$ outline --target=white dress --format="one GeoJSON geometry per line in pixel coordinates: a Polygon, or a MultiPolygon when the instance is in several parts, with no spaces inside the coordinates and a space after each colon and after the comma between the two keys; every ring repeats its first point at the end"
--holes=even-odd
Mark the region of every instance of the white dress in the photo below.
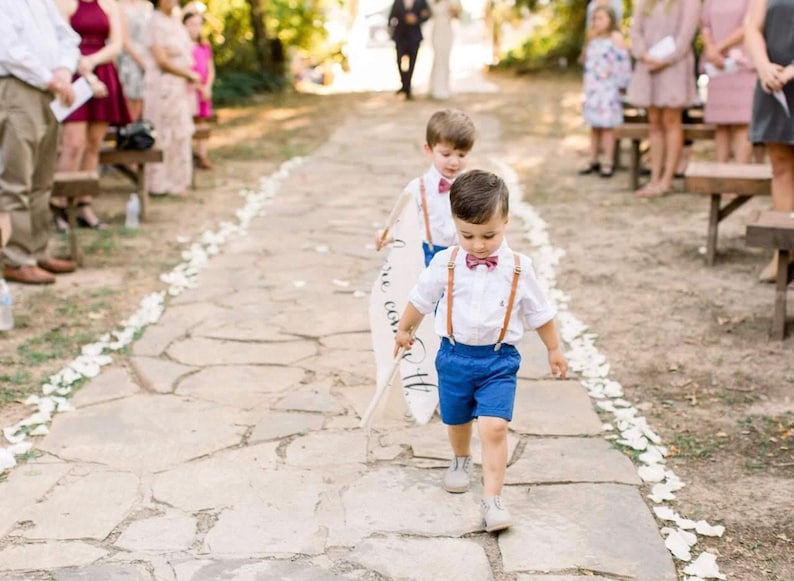
{"type": "Polygon", "coordinates": [[[432,43],[434,56],[430,80],[430,92],[432,97],[436,99],[448,99],[450,95],[450,56],[453,40],[452,21],[460,13],[461,7],[459,0],[436,0],[430,2],[433,26],[432,31],[432,43]]]}

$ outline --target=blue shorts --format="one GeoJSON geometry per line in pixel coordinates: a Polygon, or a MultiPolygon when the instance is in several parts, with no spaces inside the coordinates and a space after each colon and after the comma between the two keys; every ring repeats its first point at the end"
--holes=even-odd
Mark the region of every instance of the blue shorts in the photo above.
{"type": "Polygon", "coordinates": [[[431,245],[426,242],[422,242],[422,248],[424,253],[425,265],[427,267],[434,256],[439,252],[448,248],[449,247],[441,246],[431,245]]]}
{"type": "Polygon", "coordinates": [[[503,418],[508,421],[512,419],[517,381],[517,373],[522,359],[514,345],[503,344],[497,352],[493,345],[479,346],[471,346],[458,343],[452,344],[447,338],[443,338],[436,359],[436,366],[439,383],[439,400],[441,419],[445,425],[458,425],[465,424],[478,417],[483,416],[503,418]]]}

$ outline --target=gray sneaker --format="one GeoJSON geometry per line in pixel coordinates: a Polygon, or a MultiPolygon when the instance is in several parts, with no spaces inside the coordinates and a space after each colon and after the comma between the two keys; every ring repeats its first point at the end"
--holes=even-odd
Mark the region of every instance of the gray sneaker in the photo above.
{"type": "Polygon", "coordinates": [[[444,475],[443,482],[443,488],[450,493],[462,493],[468,491],[470,487],[469,475],[471,463],[471,456],[457,457],[452,459],[449,466],[444,475]]]}
{"type": "Polygon", "coordinates": [[[484,497],[481,502],[481,507],[485,524],[485,530],[488,532],[494,532],[506,529],[512,524],[510,515],[505,506],[501,496],[494,496],[492,497],[484,497]]]}

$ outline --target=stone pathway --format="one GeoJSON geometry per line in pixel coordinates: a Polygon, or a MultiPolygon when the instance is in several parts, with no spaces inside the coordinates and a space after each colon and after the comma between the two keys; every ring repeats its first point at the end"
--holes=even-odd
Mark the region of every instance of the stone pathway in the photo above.
{"type": "MultiPolygon", "coordinates": [[[[13,470],[0,492],[0,579],[211,581],[219,579],[362,579],[571,581],[577,579],[675,580],[675,569],[640,490],[640,481],[631,462],[599,436],[601,423],[578,381],[549,381],[542,344],[531,334],[521,347],[524,359],[510,441],[511,461],[505,494],[516,524],[498,537],[483,532],[479,511],[479,465],[472,493],[447,495],[438,484],[449,455],[443,426],[436,420],[422,428],[397,420],[380,420],[369,435],[357,426],[372,394],[375,372],[368,327],[366,292],[384,258],[369,247],[376,220],[384,220],[399,190],[425,166],[420,140],[433,103],[397,106],[391,96],[375,96],[359,109],[324,146],[293,171],[264,216],[253,221],[248,237],[233,239],[202,273],[199,286],[171,300],[163,317],[134,344],[128,364],[117,362],[78,391],[72,400],[78,411],[57,415],[47,436],[35,443],[44,455],[13,470]]],[[[492,117],[474,114],[480,135],[471,166],[485,166],[499,151],[499,127],[492,117]]],[[[512,246],[528,252],[517,235],[512,246]]]]}

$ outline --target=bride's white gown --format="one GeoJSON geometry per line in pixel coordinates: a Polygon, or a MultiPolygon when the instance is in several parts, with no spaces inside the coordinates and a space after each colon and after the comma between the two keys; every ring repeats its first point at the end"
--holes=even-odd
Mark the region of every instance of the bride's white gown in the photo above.
{"type": "Polygon", "coordinates": [[[461,7],[459,0],[439,0],[430,2],[432,13],[432,43],[434,56],[430,80],[430,95],[436,99],[448,99],[450,95],[450,57],[453,40],[452,24],[455,17],[460,13],[461,7]]]}

